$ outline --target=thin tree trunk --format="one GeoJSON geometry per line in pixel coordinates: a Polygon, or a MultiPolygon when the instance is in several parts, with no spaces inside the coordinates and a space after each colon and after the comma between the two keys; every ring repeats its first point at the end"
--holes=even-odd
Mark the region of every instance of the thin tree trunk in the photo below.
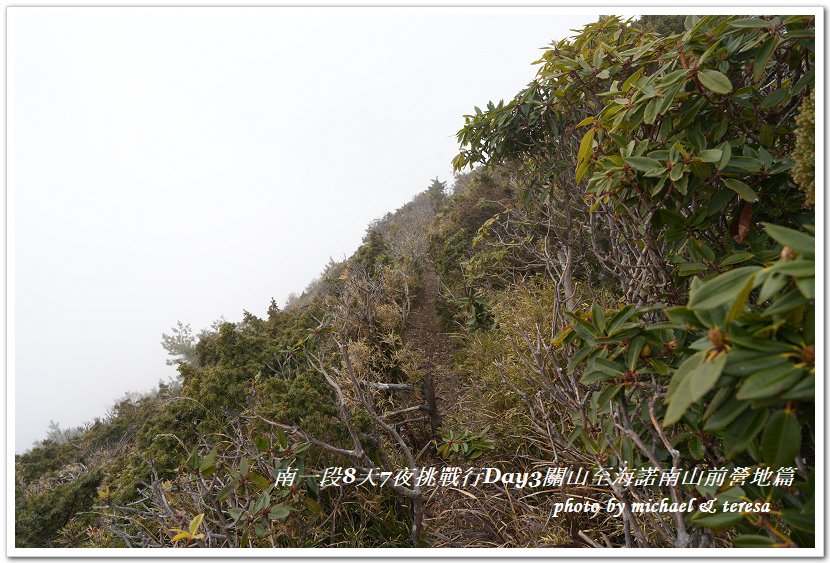
{"type": "Polygon", "coordinates": [[[432,438],[436,438],[438,430],[441,425],[441,418],[438,410],[435,392],[435,388],[433,379],[433,375],[431,372],[424,375],[423,386],[424,396],[429,415],[432,438]]]}
{"type": "Polygon", "coordinates": [[[564,254],[562,279],[566,305],[568,311],[572,311],[576,308],[575,291],[572,277],[573,267],[573,252],[570,245],[564,253],[564,254]]]}

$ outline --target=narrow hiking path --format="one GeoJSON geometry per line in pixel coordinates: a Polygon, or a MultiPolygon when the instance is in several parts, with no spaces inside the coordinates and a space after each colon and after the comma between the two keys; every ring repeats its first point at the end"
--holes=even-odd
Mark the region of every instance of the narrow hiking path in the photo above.
{"type": "MultiPolygon", "coordinates": [[[[477,488],[470,491],[457,487],[437,486],[427,493],[424,503],[424,544],[433,547],[487,547],[512,546],[511,539],[505,529],[505,521],[515,516],[514,503],[520,501],[506,489],[490,488],[477,488]]],[[[460,423],[465,426],[473,421],[465,420],[462,404],[470,405],[470,382],[452,368],[456,345],[449,334],[443,331],[435,306],[440,290],[440,280],[433,264],[428,260],[422,266],[420,287],[403,333],[404,342],[420,352],[421,360],[419,367],[425,378],[432,378],[438,413],[442,422],[452,426],[460,423]]],[[[429,447],[420,455],[419,464],[427,466],[455,465],[461,467],[476,467],[476,463],[460,459],[448,462],[439,457],[434,447],[429,447]]],[[[543,529],[527,535],[517,546],[531,546],[543,529]]]]}
{"type": "MultiPolygon", "coordinates": [[[[432,262],[426,260],[421,273],[421,287],[411,310],[404,333],[404,341],[420,352],[421,360],[419,368],[424,374],[425,382],[431,378],[439,420],[437,426],[449,419],[457,419],[466,384],[457,373],[453,373],[452,366],[455,347],[449,334],[443,331],[435,306],[440,290],[440,280],[432,262]]],[[[457,491],[446,487],[435,487],[424,501],[424,529],[426,545],[445,547],[461,547],[467,538],[481,540],[481,522],[469,512],[470,499],[457,491]],[[450,521],[461,531],[451,537],[443,532],[450,521]]],[[[445,464],[437,454],[434,447],[429,447],[419,460],[424,466],[445,464]]],[[[484,533],[485,541],[492,534],[484,533]]],[[[432,428],[436,428],[435,420],[432,428]]]]}
{"type": "Polygon", "coordinates": [[[442,331],[435,307],[436,299],[440,291],[440,280],[431,261],[425,259],[421,273],[421,286],[409,316],[407,326],[404,331],[404,341],[420,352],[422,358],[419,368],[424,374],[425,379],[432,379],[437,411],[441,419],[445,418],[449,411],[457,405],[458,385],[454,383],[450,370],[454,348],[453,344],[448,334],[442,331]]]}

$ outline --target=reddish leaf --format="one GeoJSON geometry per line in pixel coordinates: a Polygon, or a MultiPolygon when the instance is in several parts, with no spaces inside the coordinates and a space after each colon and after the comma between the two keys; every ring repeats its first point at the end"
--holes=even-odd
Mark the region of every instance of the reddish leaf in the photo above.
{"type": "Polygon", "coordinates": [[[752,202],[744,202],[740,215],[737,222],[733,226],[732,232],[734,240],[738,243],[742,243],[748,234],[750,228],[752,216],[752,202]]]}

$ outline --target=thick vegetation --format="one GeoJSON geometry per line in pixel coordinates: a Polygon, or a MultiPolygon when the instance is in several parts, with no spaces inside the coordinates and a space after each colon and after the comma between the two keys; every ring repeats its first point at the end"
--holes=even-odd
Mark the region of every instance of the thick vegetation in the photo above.
{"type": "Polygon", "coordinates": [[[751,546],[809,547],[814,545],[815,400],[814,281],[814,54],[812,17],[649,17],[634,23],[607,16],[544,51],[536,79],[508,102],[491,103],[464,118],[453,190],[436,181],[409,204],[371,225],[360,249],[343,263],[334,263],[283,311],[273,302],[265,320],[245,312],[241,322],[219,322],[196,338],[182,323],[163,342],[180,370],[180,381],[141,398],[125,400],[82,432],[55,435],[16,460],[16,544],[21,547],[598,546],[666,547],[751,546]],[[587,484],[525,492],[494,484],[463,491],[411,481],[380,486],[320,487],[324,467],[338,466],[388,471],[427,466],[494,466],[517,472],[553,466],[648,475],[687,471],[791,475],[774,487],[762,481],[616,480],[603,488],[587,484]],[[681,502],[696,497],[771,504],[771,512],[634,513],[630,506],[653,498],[681,502]],[[566,496],[621,501],[622,517],[599,519],[576,513],[550,518],[552,505],[566,496]]]}

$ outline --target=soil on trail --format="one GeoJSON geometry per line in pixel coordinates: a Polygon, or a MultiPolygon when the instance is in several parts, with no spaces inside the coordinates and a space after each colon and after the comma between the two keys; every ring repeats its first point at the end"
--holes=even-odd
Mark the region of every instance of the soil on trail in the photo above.
{"type": "Polygon", "coordinates": [[[431,376],[434,386],[438,412],[442,420],[458,403],[459,382],[455,382],[450,370],[454,346],[449,335],[441,330],[439,319],[435,309],[435,303],[440,290],[440,281],[432,263],[426,260],[421,273],[421,286],[407,321],[407,326],[403,335],[404,341],[420,352],[422,358],[419,368],[424,374],[425,378],[431,376]]]}
{"type": "MultiPolygon", "coordinates": [[[[443,422],[451,418],[457,419],[461,416],[460,407],[469,386],[458,373],[454,373],[452,369],[454,346],[449,334],[443,331],[434,306],[440,290],[440,281],[433,265],[427,261],[421,273],[421,287],[409,316],[404,334],[404,341],[420,352],[422,358],[420,368],[426,378],[432,375],[438,411],[443,422]]],[[[494,519],[485,503],[500,501],[499,492],[491,493],[489,497],[482,499],[471,497],[471,493],[451,487],[434,487],[426,496],[424,510],[424,545],[437,547],[490,546],[507,543],[499,531],[498,516],[494,519]],[[445,534],[445,530],[454,530],[450,536],[445,534]]],[[[423,451],[418,462],[425,466],[434,465],[440,466],[447,463],[438,456],[433,445],[423,451]]],[[[465,465],[465,461],[457,461],[456,465],[465,465]]]]}

